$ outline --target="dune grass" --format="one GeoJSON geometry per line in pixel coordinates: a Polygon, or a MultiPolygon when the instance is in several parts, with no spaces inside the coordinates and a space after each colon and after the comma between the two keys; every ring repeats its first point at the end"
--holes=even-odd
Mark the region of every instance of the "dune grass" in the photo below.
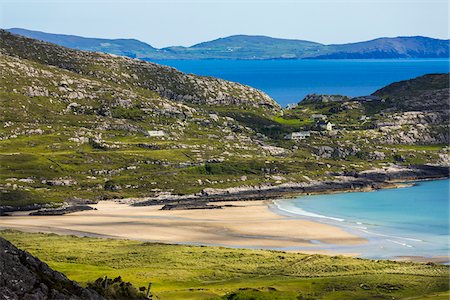
{"type": "Polygon", "coordinates": [[[236,249],[217,247],[160,244],[126,240],[101,239],[95,238],[25,233],[7,230],[0,232],[1,236],[46,262],[53,268],[64,273],[70,278],[84,284],[103,276],[113,277],[120,276],[138,287],[153,283],[153,293],[160,299],[351,299],[394,299],[405,298],[416,299],[429,295],[428,299],[438,299],[449,290],[449,270],[447,266],[386,261],[377,261],[351,258],[301,254],[276,251],[236,249]]]}

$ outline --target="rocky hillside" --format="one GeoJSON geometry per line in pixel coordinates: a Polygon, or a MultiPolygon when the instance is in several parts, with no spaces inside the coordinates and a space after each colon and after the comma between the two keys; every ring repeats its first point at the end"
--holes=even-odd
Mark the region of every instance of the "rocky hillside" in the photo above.
{"type": "Polygon", "coordinates": [[[285,112],[285,117],[292,118],[309,118],[309,113],[313,112],[320,115],[322,119],[332,122],[337,127],[346,127],[355,130],[359,130],[359,137],[364,137],[369,142],[375,144],[390,144],[427,145],[431,144],[444,145],[449,144],[449,112],[450,108],[449,97],[449,74],[430,74],[416,78],[391,84],[377,91],[372,96],[351,98],[337,95],[309,95],[294,108],[285,112]]]}
{"type": "Polygon", "coordinates": [[[449,102],[445,100],[449,98],[449,74],[429,74],[409,80],[407,80],[393,83],[375,92],[373,95],[387,99],[392,105],[392,108],[396,110],[409,111],[419,110],[420,111],[429,111],[433,110],[440,111],[448,111],[449,107],[449,102]]]}
{"type": "Polygon", "coordinates": [[[17,248],[6,240],[0,237],[0,299],[61,299],[59,300],[69,299],[73,300],[82,299],[102,300],[104,298],[94,291],[83,288],[75,282],[70,280],[63,274],[53,270],[46,264],[28,253],[17,248]]]}
{"type": "Polygon", "coordinates": [[[79,51],[32,39],[13,34],[0,29],[0,49],[1,53],[60,68],[97,78],[103,81],[131,88],[144,88],[156,92],[161,96],[179,102],[197,104],[220,105],[236,105],[272,111],[278,110],[279,106],[274,100],[259,90],[240,84],[214,78],[185,74],[172,68],[138,60],[105,54],[79,51]]]}
{"type": "Polygon", "coordinates": [[[368,97],[353,98],[336,95],[311,95],[294,107],[281,111],[272,100],[257,90],[226,81],[184,74],[173,69],[128,58],[73,50],[3,32],[0,48],[0,214],[17,208],[30,209],[63,204],[62,211],[69,205],[84,206],[102,199],[160,197],[201,193],[216,189],[304,184],[327,180],[334,181],[351,180],[354,175],[366,170],[429,164],[445,166],[450,164],[448,156],[448,86],[443,85],[448,75],[431,75],[404,83],[389,86],[368,97]]]}

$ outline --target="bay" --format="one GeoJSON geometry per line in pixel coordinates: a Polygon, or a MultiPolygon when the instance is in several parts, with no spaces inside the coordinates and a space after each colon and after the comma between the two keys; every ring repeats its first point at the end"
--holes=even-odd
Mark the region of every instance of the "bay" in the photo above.
{"type": "MultiPolygon", "coordinates": [[[[448,256],[450,251],[449,242],[449,200],[450,180],[442,180],[418,182],[413,186],[404,188],[381,190],[370,192],[362,192],[315,195],[299,197],[295,199],[274,201],[280,212],[341,227],[348,231],[367,238],[370,242],[366,245],[358,246],[342,247],[340,251],[359,253],[364,257],[373,258],[391,258],[403,256],[414,256],[433,257],[448,256]]],[[[334,246],[323,246],[330,249],[334,246]]]]}
{"type": "Polygon", "coordinates": [[[429,73],[442,73],[449,72],[449,59],[367,59],[365,60],[159,60],[153,62],[173,67],[181,71],[199,75],[212,76],[245,84],[260,89],[268,94],[284,107],[291,103],[299,103],[308,93],[339,94],[350,96],[358,96],[370,94],[390,83],[397,81],[409,79],[429,73]]]}

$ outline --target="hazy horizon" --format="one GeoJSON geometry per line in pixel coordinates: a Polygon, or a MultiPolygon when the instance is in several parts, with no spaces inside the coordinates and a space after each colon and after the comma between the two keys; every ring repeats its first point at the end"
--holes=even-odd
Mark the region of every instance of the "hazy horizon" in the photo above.
{"type": "Polygon", "coordinates": [[[170,46],[189,46],[203,42],[234,35],[260,35],[286,39],[306,40],[326,44],[339,44],[365,41],[383,37],[412,36],[423,36],[440,39],[448,39],[448,3],[444,0],[424,1],[386,0],[344,1],[339,0],[315,1],[304,0],[275,2],[260,0],[233,1],[209,0],[134,1],[130,2],[97,0],[92,2],[82,0],[66,2],[29,0],[25,1],[0,0],[0,28],[22,28],[43,32],[109,39],[122,38],[131,38],[140,40],[158,48],[170,46]]]}
{"type": "MultiPolygon", "coordinates": [[[[190,47],[202,43],[231,37],[236,36],[245,36],[262,37],[266,37],[276,39],[295,40],[299,40],[301,39],[283,38],[273,36],[261,35],[239,34],[233,34],[233,35],[214,38],[209,40],[201,41],[195,44],[184,46],[176,44],[172,45],[164,46],[167,47],[179,47],[177,46],[186,47],[190,47]]],[[[28,28],[14,27],[9,28],[1,28],[7,30],[17,29],[45,33],[50,34],[72,36],[78,36],[83,38],[102,39],[110,39],[105,37],[97,36],[82,36],[73,34],[69,34],[57,32],[46,32],[38,30],[28,28]]],[[[339,44],[346,44],[362,42],[379,39],[386,38],[392,38],[415,37],[423,37],[444,40],[450,40],[449,38],[442,39],[434,37],[418,35],[411,35],[409,36],[387,36],[377,37],[369,40],[365,40],[348,42],[336,43],[339,44]]],[[[128,39],[132,40],[133,39],[141,41],[146,43],[151,46],[155,46],[152,44],[135,38],[129,37],[131,38],[123,38],[117,37],[119,38],[109,38],[112,39],[128,39]]],[[[317,41],[311,40],[307,40],[311,42],[315,42],[317,41]]],[[[334,45],[332,44],[322,44],[325,45],[334,45]]],[[[160,47],[163,48],[165,47],[160,47]]]]}

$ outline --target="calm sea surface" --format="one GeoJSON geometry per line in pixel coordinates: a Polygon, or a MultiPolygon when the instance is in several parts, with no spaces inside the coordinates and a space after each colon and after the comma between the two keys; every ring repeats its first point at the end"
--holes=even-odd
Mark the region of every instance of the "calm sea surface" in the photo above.
{"type": "Polygon", "coordinates": [[[429,73],[440,73],[449,72],[449,60],[441,59],[408,59],[398,60],[393,59],[389,60],[259,60],[160,60],[154,62],[174,67],[184,72],[221,78],[246,84],[262,90],[271,96],[284,107],[290,103],[297,103],[309,93],[340,94],[351,96],[367,95],[386,85],[396,81],[408,79],[429,73]]]}
{"type": "Polygon", "coordinates": [[[449,180],[419,182],[414,186],[405,188],[382,190],[371,192],[362,192],[306,196],[290,200],[279,200],[274,202],[280,212],[293,216],[297,216],[342,227],[351,232],[369,239],[369,244],[365,246],[351,247],[342,247],[338,250],[362,253],[362,257],[375,258],[390,258],[400,256],[448,256],[450,251],[449,244],[449,180]]]}

